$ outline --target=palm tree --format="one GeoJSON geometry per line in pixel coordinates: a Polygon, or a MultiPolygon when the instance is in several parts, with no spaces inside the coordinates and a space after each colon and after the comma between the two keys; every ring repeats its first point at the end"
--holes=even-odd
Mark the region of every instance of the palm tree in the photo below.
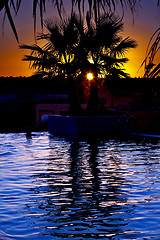
{"type": "Polygon", "coordinates": [[[81,72],[92,72],[94,77],[94,78],[91,82],[91,87],[90,96],[88,104],[88,109],[90,113],[95,112],[98,105],[98,86],[101,85],[101,86],[105,84],[106,80],[111,79],[126,77],[130,76],[123,71],[122,67],[128,60],[125,56],[127,51],[132,48],[136,48],[136,42],[128,37],[124,39],[122,38],[121,34],[123,30],[123,24],[121,20],[115,17],[111,14],[107,14],[100,17],[97,23],[94,19],[91,19],[87,14],[86,23],[81,25],[81,21],[76,20],[76,26],[79,32],[80,36],[79,44],[74,54],[80,63],[81,68],[81,72]]]}
{"type": "Polygon", "coordinates": [[[72,113],[78,113],[79,111],[78,102],[76,96],[75,81],[78,76],[82,76],[81,79],[85,81],[85,74],[90,71],[94,74],[94,82],[92,80],[89,104],[89,109],[96,111],[98,100],[98,85],[104,83],[106,78],[124,77],[128,76],[121,68],[126,61],[125,54],[127,50],[136,46],[136,42],[128,38],[122,39],[121,34],[123,27],[122,21],[109,14],[101,17],[97,23],[87,15],[86,21],[82,22],[80,18],[73,14],[71,17],[64,21],[59,25],[55,24],[50,20],[46,22],[46,27],[50,33],[38,35],[37,40],[47,40],[47,43],[42,47],[35,45],[31,46],[25,45],[20,46],[21,49],[27,49],[31,50],[31,55],[26,55],[24,59],[26,61],[30,61],[32,67],[38,70],[38,74],[51,76],[62,75],[66,77],[66,81],[71,107],[72,113]],[[103,75],[103,81],[98,77],[103,75]]]}
{"type": "Polygon", "coordinates": [[[53,77],[58,75],[64,78],[68,93],[68,96],[70,104],[70,110],[72,114],[76,114],[80,113],[80,105],[76,93],[76,88],[74,78],[79,74],[80,68],[78,64],[77,60],[74,56],[74,52],[78,45],[79,38],[77,30],[74,24],[74,16],[70,16],[72,17],[64,21],[60,24],[54,24],[52,20],[48,20],[45,22],[45,26],[49,32],[45,34],[40,34],[37,36],[37,40],[44,40],[47,42],[41,47],[36,44],[31,46],[27,45],[21,45],[20,48],[25,49],[31,50],[31,54],[24,57],[23,61],[29,61],[31,67],[37,70],[36,74],[41,75],[42,77],[46,76],[53,77]]]}

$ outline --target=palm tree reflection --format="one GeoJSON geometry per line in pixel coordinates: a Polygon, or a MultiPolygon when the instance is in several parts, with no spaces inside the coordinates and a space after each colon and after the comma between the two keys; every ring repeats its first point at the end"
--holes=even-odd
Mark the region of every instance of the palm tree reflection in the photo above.
{"type": "Polygon", "coordinates": [[[76,141],[68,143],[64,142],[55,142],[54,138],[50,140],[50,159],[48,159],[48,166],[44,172],[33,176],[37,182],[37,186],[34,190],[35,199],[35,205],[40,209],[42,214],[39,221],[44,223],[45,234],[61,237],[86,237],[99,238],[100,236],[107,237],[111,234],[116,235],[123,231],[122,226],[126,225],[128,221],[124,220],[128,211],[126,205],[127,199],[122,191],[121,187],[125,184],[125,180],[119,172],[119,160],[111,148],[110,155],[106,155],[105,147],[105,142],[97,140],[94,138],[86,140],[80,142],[76,141]]]}
{"type": "Polygon", "coordinates": [[[70,148],[70,159],[71,161],[70,174],[72,181],[72,199],[74,204],[78,204],[79,206],[79,200],[83,202],[83,207],[82,211],[85,208],[89,210],[92,206],[92,201],[94,200],[98,201],[96,195],[100,185],[100,180],[98,176],[99,171],[98,166],[97,158],[98,150],[97,143],[94,141],[90,141],[90,143],[83,143],[75,142],[71,143],[70,148]]]}

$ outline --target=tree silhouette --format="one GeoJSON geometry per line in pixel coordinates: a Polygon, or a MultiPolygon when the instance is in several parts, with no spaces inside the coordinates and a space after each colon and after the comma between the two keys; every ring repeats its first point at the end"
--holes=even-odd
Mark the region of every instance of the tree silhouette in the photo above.
{"type": "Polygon", "coordinates": [[[94,75],[90,85],[90,96],[88,104],[88,110],[91,114],[95,114],[96,110],[98,106],[98,89],[99,85],[103,86],[108,78],[112,79],[130,76],[122,69],[123,65],[129,60],[125,56],[127,51],[132,48],[136,48],[136,42],[128,37],[123,39],[121,35],[123,30],[123,24],[121,20],[117,18],[112,14],[108,14],[100,16],[98,22],[90,18],[87,14],[86,23],[76,22],[76,26],[80,34],[80,38],[78,46],[76,49],[75,54],[76,57],[80,63],[79,65],[82,66],[81,73],[90,72],[94,75]]]}
{"type": "Polygon", "coordinates": [[[80,105],[76,93],[76,88],[74,79],[79,73],[81,68],[77,60],[74,56],[75,49],[77,48],[79,39],[78,32],[75,26],[74,22],[75,17],[71,15],[71,17],[61,22],[61,24],[55,24],[52,20],[48,20],[45,22],[45,26],[48,31],[48,34],[40,34],[37,36],[37,40],[45,40],[45,44],[41,47],[39,45],[35,44],[31,46],[29,45],[21,45],[20,48],[25,49],[31,50],[31,54],[24,57],[23,61],[29,61],[31,67],[37,70],[36,74],[40,75],[43,77],[48,76],[53,77],[58,75],[64,79],[65,79],[65,83],[67,88],[71,111],[72,114],[76,114],[80,113],[80,105]]]}
{"type": "Polygon", "coordinates": [[[90,68],[95,72],[96,70],[96,76],[101,75],[105,76],[107,78],[108,75],[111,79],[111,76],[115,77],[127,77],[128,75],[122,69],[123,64],[129,60],[125,56],[126,52],[131,48],[136,48],[136,42],[128,37],[123,39],[121,35],[123,31],[123,24],[121,20],[112,14],[105,14],[107,15],[102,15],[97,23],[94,19],[91,19],[87,14],[86,21],[87,22],[83,22],[77,18],[75,23],[79,33],[80,38],[78,46],[74,54],[78,60],[85,63],[86,68],[90,68]]]}
{"type": "MultiPolygon", "coordinates": [[[[123,64],[128,60],[125,56],[126,52],[131,48],[136,47],[136,42],[128,38],[122,39],[121,34],[123,29],[123,25],[122,21],[112,15],[103,15],[97,23],[87,15],[86,21],[83,21],[73,13],[70,18],[62,21],[61,24],[56,24],[51,20],[46,21],[45,25],[49,33],[43,34],[43,33],[37,36],[37,40],[46,40],[45,44],[41,47],[38,45],[21,45],[20,48],[31,50],[31,54],[24,57],[24,60],[30,62],[30,66],[34,68],[38,71],[37,73],[43,76],[51,76],[62,75],[65,77],[71,106],[74,113],[79,112],[79,108],[77,102],[75,94],[76,93],[75,84],[78,76],[81,75],[81,80],[86,80],[85,73],[92,72],[94,76],[95,85],[92,84],[92,93],[94,89],[98,94],[98,84],[103,84],[104,80],[109,77],[111,78],[126,77],[127,75],[122,69],[123,64]],[[99,77],[99,75],[103,75],[103,81],[99,77]]],[[[95,96],[93,99],[91,93],[91,103],[95,102],[94,107],[97,101],[95,96]]]]}

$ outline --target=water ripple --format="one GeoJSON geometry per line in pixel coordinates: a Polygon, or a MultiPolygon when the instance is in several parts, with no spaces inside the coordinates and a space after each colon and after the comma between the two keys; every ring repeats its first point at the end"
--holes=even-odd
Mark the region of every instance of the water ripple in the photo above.
{"type": "Polygon", "coordinates": [[[160,143],[125,141],[98,139],[85,139],[74,143],[62,138],[51,137],[48,133],[36,133],[28,140],[23,132],[18,134],[0,134],[0,239],[32,240],[41,239],[118,239],[160,239],[160,143]]]}

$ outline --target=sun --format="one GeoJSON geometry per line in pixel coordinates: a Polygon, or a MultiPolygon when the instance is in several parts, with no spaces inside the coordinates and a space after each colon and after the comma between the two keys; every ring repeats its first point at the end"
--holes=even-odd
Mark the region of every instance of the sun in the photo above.
{"type": "Polygon", "coordinates": [[[87,73],[87,79],[89,80],[93,80],[93,73],[89,72],[91,73],[87,73]]]}

